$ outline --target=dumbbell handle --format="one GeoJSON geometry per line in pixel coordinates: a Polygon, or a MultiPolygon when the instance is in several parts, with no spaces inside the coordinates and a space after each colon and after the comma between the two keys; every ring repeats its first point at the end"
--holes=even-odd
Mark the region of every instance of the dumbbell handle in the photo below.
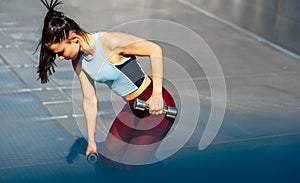
{"type": "MultiPolygon", "coordinates": [[[[149,105],[148,107],[147,105],[146,108],[138,108],[138,107],[134,109],[142,110],[142,111],[150,109],[149,105]]],[[[162,113],[166,113],[168,110],[164,108],[162,109],[162,113]]]]}
{"type": "MultiPolygon", "coordinates": [[[[146,103],[145,101],[138,99],[136,99],[133,106],[134,108],[135,109],[143,111],[147,109],[149,109],[149,107],[146,103]]],[[[177,108],[169,106],[168,106],[166,110],[164,107],[163,111],[164,115],[165,113],[167,117],[173,118],[175,119],[177,115],[177,108]]]]}

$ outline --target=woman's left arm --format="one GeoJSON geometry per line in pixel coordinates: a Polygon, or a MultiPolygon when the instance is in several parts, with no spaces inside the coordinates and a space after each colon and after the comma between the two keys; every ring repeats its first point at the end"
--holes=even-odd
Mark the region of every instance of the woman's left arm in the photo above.
{"type": "Polygon", "coordinates": [[[158,45],[150,41],[137,37],[123,33],[117,32],[112,33],[108,33],[110,41],[109,48],[112,52],[112,54],[116,54],[124,56],[132,55],[141,56],[149,56],[151,64],[153,87],[152,95],[147,101],[149,108],[149,113],[158,115],[162,113],[163,105],[162,91],[163,75],[163,57],[162,48],[158,45]]]}

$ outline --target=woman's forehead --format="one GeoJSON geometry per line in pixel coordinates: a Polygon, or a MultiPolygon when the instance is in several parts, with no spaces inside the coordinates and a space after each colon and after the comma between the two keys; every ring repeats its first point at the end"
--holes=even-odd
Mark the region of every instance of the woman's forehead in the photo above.
{"type": "Polygon", "coordinates": [[[61,43],[45,43],[45,46],[49,49],[54,52],[58,52],[63,48],[63,44],[61,43]]]}

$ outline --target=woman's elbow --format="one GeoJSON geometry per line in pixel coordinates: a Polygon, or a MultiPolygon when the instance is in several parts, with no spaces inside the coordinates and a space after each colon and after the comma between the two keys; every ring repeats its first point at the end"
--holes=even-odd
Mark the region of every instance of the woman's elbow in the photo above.
{"type": "Polygon", "coordinates": [[[163,54],[163,50],[162,50],[161,46],[160,46],[157,44],[153,43],[152,50],[152,56],[162,56],[163,54]]]}
{"type": "Polygon", "coordinates": [[[98,101],[97,97],[90,97],[84,96],[83,99],[83,104],[86,105],[93,106],[97,106],[98,105],[98,101]]]}

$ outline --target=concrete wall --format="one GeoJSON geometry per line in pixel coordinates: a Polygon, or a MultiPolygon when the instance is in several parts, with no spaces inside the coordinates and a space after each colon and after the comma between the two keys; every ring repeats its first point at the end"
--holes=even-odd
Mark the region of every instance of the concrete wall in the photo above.
{"type": "Polygon", "coordinates": [[[295,53],[299,55],[300,53],[300,0],[185,0],[185,1],[197,6],[204,10],[209,12],[219,17],[243,28],[255,33],[256,34],[295,53]]]}

